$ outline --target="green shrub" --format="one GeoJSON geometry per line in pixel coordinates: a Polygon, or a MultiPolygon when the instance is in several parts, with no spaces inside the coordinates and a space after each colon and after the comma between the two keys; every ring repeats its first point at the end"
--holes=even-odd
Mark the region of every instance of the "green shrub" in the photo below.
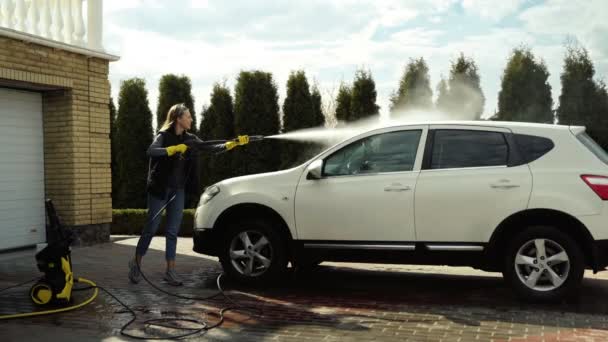
{"type": "MultiPolygon", "coordinates": [[[[147,209],[113,209],[113,220],[111,230],[111,234],[118,235],[140,235],[147,220],[147,209]]],[[[192,236],[194,219],[194,209],[185,209],[183,215],[181,227],[179,232],[179,236],[192,236]]],[[[165,230],[166,216],[163,212],[161,223],[156,235],[164,236],[165,230]]]]}

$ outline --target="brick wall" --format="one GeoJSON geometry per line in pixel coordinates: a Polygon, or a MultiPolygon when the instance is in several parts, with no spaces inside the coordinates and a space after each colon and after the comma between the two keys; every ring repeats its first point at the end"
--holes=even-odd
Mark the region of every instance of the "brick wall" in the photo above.
{"type": "Polygon", "coordinates": [[[72,226],[94,226],[110,223],[112,219],[111,205],[110,132],[109,107],[110,88],[108,78],[108,61],[79,54],[4,37],[0,37],[0,81],[18,88],[40,90],[43,95],[43,103],[45,174],[45,186],[46,196],[52,198],[64,224],[72,226]]]}

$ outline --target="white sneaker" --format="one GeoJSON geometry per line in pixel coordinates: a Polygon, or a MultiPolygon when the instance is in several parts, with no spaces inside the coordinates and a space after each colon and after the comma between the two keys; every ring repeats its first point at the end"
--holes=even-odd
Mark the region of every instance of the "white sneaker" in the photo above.
{"type": "Polygon", "coordinates": [[[172,285],[173,286],[179,286],[183,285],[181,279],[173,269],[166,271],[165,275],[164,276],[164,280],[168,282],[168,284],[172,285]]]}

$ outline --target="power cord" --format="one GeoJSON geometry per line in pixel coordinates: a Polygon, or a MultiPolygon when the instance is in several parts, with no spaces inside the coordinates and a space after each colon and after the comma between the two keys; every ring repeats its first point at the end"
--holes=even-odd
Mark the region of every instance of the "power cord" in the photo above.
{"type": "Polygon", "coordinates": [[[27,284],[31,283],[40,279],[40,277],[37,277],[30,280],[14,285],[1,289],[0,288],[0,292],[2,292],[13,288],[20,287],[27,284]]]}

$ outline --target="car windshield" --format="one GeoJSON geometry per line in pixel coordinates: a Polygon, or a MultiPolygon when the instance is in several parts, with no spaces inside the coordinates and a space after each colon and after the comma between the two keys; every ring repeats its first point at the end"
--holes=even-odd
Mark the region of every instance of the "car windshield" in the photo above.
{"type": "Polygon", "coordinates": [[[608,153],[598,144],[587,134],[587,133],[583,132],[577,135],[578,140],[585,146],[598,158],[603,162],[608,165],[608,153]]]}

